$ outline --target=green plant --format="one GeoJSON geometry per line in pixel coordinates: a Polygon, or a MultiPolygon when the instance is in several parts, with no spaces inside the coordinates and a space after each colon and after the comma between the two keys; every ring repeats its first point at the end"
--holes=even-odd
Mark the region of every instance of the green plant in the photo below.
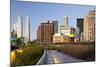
{"type": "Polygon", "coordinates": [[[17,53],[16,58],[16,62],[15,66],[18,65],[16,66],[27,65],[32,65],[36,64],[39,59],[40,59],[43,54],[44,50],[43,47],[31,45],[28,46],[24,48],[22,48],[23,52],[24,53],[17,53]]]}
{"type": "Polygon", "coordinates": [[[90,45],[68,45],[57,47],[56,48],[57,50],[64,53],[79,59],[82,59],[88,61],[95,60],[95,46],[93,45],[88,44],[90,45]]]}

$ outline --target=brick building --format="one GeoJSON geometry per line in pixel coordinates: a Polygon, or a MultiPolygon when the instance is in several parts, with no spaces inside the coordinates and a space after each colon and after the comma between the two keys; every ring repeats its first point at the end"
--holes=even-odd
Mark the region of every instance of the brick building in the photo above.
{"type": "Polygon", "coordinates": [[[54,28],[55,28],[54,25],[55,27],[54,23],[50,23],[50,21],[48,21],[44,23],[40,23],[42,24],[38,27],[37,34],[37,41],[41,44],[51,44],[53,41],[53,36],[55,31],[54,28]]]}

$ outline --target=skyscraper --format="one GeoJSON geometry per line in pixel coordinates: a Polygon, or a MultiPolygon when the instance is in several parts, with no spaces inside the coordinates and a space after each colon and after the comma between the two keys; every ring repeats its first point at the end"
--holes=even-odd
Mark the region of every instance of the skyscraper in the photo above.
{"type": "Polygon", "coordinates": [[[70,33],[70,28],[68,24],[68,18],[69,17],[65,16],[63,18],[63,23],[60,27],[60,33],[64,34],[65,35],[69,35],[70,33]]]}
{"type": "Polygon", "coordinates": [[[18,25],[17,26],[17,38],[19,38],[23,36],[23,28],[22,19],[20,15],[18,15],[17,20],[18,25]]]}
{"type": "Polygon", "coordinates": [[[95,41],[95,11],[89,11],[89,13],[85,16],[84,21],[84,41],[93,42],[95,41]]]}
{"type": "Polygon", "coordinates": [[[53,33],[58,33],[58,21],[56,20],[52,20],[51,23],[54,23],[54,30],[55,32],[53,33]]]}
{"type": "Polygon", "coordinates": [[[28,16],[26,16],[26,38],[27,42],[30,41],[30,17],[28,16]]]}
{"type": "Polygon", "coordinates": [[[79,36],[83,31],[84,23],[84,19],[82,18],[77,18],[77,27],[79,30],[79,36]]]}
{"type": "Polygon", "coordinates": [[[68,27],[69,27],[68,24],[68,16],[63,16],[63,26],[68,27]]]}

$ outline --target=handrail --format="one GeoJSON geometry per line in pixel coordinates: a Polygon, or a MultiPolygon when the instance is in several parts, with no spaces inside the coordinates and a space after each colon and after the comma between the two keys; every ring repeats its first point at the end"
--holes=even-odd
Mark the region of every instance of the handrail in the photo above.
{"type": "Polygon", "coordinates": [[[40,59],[36,64],[37,65],[39,65],[46,64],[47,60],[47,52],[48,51],[44,50],[44,53],[40,59]]]}

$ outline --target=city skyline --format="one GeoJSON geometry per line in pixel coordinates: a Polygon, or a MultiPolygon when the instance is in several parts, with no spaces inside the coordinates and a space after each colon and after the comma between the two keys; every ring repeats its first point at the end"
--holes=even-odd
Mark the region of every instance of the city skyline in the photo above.
{"type": "Polygon", "coordinates": [[[36,39],[36,34],[37,28],[40,24],[42,21],[47,20],[52,20],[54,19],[58,21],[58,26],[59,24],[58,28],[63,22],[63,16],[68,16],[69,18],[68,20],[69,26],[73,26],[76,27],[77,17],[82,17],[82,18],[91,10],[95,10],[95,6],[87,6],[89,5],[85,6],[79,5],[59,4],[47,3],[31,2],[24,2],[16,1],[18,2],[12,1],[11,2],[12,7],[10,7],[14,10],[11,10],[11,23],[12,25],[17,22],[17,15],[21,15],[22,16],[23,28],[23,32],[24,34],[22,35],[25,35],[25,18],[26,16],[30,16],[30,26],[31,24],[30,28],[31,26],[30,30],[31,34],[30,32],[31,40],[36,39]]]}

